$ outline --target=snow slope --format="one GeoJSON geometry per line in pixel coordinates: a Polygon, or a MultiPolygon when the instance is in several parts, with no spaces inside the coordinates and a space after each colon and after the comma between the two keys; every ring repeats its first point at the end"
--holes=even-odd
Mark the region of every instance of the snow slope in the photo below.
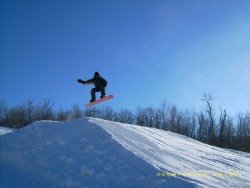
{"type": "Polygon", "coordinates": [[[0,166],[1,175],[0,188],[9,187],[11,188],[30,187],[110,187],[194,187],[194,184],[174,177],[158,177],[155,175],[158,170],[151,165],[123,147],[110,136],[106,131],[96,124],[89,122],[94,119],[84,119],[73,120],[65,122],[55,122],[49,121],[37,122],[9,134],[4,135],[0,137],[0,141],[1,145],[0,149],[1,155],[0,166]]]}
{"type": "Polygon", "coordinates": [[[184,178],[188,178],[200,186],[205,187],[250,187],[250,154],[248,153],[231,150],[222,149],[205,144],[184,136],[170,132],[157,129],[130,125],[113,122],[97,119],[90,119],[90,121],[100,126],[113,136],[114,139],[130,151],[154,166],[160,171],[167,172],[160,175],[161,176],[180,176],[184,178]]]}
{"type": "Polygon", "coordinates": [[[82,118],[82,119],[59,122],[44,121],[34,123],[26,127],[0,137],[0,146],[1,158],[0,162],[1,172],[0,187],[194,187],[198,186],[207,187],[250,187],[250,154],[248,153],[226,150],[206,145],[181,135],[156,129],[124,124],[93,118],[82,118]]]}
{"type": "Polygon", "coordinates": [[[13,129],[5,127],[1,127],[0,125],[0,135],[2,135],[10,133],[14,130],[13,129]]]}

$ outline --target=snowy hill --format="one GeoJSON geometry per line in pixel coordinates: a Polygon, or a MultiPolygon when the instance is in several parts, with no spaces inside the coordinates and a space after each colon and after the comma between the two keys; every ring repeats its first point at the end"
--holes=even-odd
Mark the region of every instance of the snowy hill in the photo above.
{"type": "Polygon", "coordinates": [[[1,158],[0,162],[1,172],[1,187],[195,187],[199,186],[204,187],[250,187],[250,154],[248,153],[226,150],[206,145],[181,135],[156,129],[124,124],[93,118],[82,118],[84,119],[73,120],[62,122],[43,121],[34,123],[26,127],[8,134],[0,136],[1,150],[1,158]]]}

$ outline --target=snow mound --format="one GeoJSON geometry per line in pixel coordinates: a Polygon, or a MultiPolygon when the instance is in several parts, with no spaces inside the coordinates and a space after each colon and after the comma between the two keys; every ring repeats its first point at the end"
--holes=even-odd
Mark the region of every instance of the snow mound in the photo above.
{"type": "MultiPolygon", "coordinates": [[[[131,137],[130,144],[132,145],[138,141],[142,143],[145,138],[132,132],[129,125],[115,124],[111,122],[90,118],[85,118],[81,119],[62,122],[45,121],[33,123],[26,127],[0,137],[0,141],[1,145],[0,150],[1,154],[0,167],[1,176],[0,183],[0,188],[11,187],[73,187],[193,187],[197,186],[189,180],[169,176],[165,177],[157,176],[159,169],[155,168],[155,164],[151,165],[145,157],[136,151],[130,151],[127,145],[125,149],[121,143],[121,138],[116,140],[115,137],[119,138],[121,134],[114,135],[114,133],[110,134],[111,127],[109,126],[117,126],[118,130],[121,126],[121,133],[125,136],[131,134],[130,138],[124,140],[126,143],[131,137]],[[128,127],[126,134],[126,127],[128,127]]],[[[145,153],[151,146],[144,147],[145,153]]],[[[151,142],[145,140],[145,146],[151,142]]],[[[159,159],[165,156],[158,156],[159,159]]]]}

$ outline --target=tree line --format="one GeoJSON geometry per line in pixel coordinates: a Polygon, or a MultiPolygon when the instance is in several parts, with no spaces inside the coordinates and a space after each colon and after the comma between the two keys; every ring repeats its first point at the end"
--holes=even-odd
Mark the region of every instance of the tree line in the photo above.
{"type": "Polygon", "coordinates": [[[76,104],[69,110],[65,110],[61,108],[58,110],[53,110],[54,102],[47,100],[37,106],[33,101],[27,101],[21,105],[10,108],[2,101],[0,107],[0,125],[3,126],[13,128],[21,128],[35,121],[46,120],[64,121],[84,117],[94,117],[123,123],[134,124],[141,126],[152,127],[184,135],[210,145],[218,146],[219,147],[250,152],[250,112],[238,113],[236,117],[230,116],[225,109],[220,109],[220,113],[216,115],[212,102],[212,95],[204,94],[203,99],[206,105],[204,110],[197,112],[193,110],[180,110],[175,105],[171,105],[164,101],[157,107],[139,107],[134,111],[127,109],[123,109],[116,111],[110,107],[106,106],[101,108],[92,108],[83,110],[76,104]]]}

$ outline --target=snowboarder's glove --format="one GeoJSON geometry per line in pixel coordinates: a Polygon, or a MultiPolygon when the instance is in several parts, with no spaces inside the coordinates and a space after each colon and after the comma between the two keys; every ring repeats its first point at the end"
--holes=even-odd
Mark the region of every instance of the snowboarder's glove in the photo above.
{"type": "Polygon", "coordinates": [[[77,82],[84,84],[85,84],[85,81],[84,81],[80,79],[78,79],[77,82]]]}

